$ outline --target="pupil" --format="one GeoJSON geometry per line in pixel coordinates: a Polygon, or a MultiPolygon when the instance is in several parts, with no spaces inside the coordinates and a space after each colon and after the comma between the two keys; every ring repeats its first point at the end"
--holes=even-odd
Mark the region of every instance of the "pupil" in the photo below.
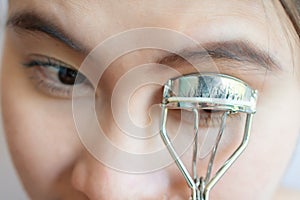
{"type": "Polygon", "coordinates": [[[78,84],[82,83],[85,79],[85,78],[80,72],[79,74],[76,70],[68,69],[70,68],[60,67],[58,74],[59,81],[60,80],[63,84],[70,85],[78,84]],[[76,81],[76,77],[77,77],[77,81],[76,81]],[[75,84],[75,80],[76,82],[75,84]]]}

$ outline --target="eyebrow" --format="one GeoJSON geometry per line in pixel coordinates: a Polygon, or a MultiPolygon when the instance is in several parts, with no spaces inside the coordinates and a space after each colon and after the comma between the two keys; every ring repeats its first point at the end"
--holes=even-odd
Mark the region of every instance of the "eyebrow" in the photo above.
{"type": "MultiPolygon", "coordinates": [[[[278,62],[275,58],[271,57],[269,53],[260,49],[253,44],[248,41],[240,40],[231,40],[233,41],[215,42],[211,42],[204,44],[199,47],[187,48],[176,53],[172,53],[158,60],[158,63],[162,64],[179,63],[185,61],[186,63],[187,59],[199,58],[204,61],[212,60],[216,61],[217,60],[226,61],[231,60],[242,64],[245,66],[244,71],[249,70],[249,64],[253,66],[255,70],[274,71],[281,71],[282,69],[278,62]]],[[[242,66],[238,64],[239,68],[242,66]]],[[[227,67],[231,67],[229,64],[227,67]]],[[[236,65],[232,65],[233,68],[236,65]]]]}
{"type": "MultiPolygon", "coordinates": [[[[177,53],[172,53],[158,60],[157,63],[164,64],[176,63],[177,62],[182,61],[187,58],[207,59],[208,57],[214,60],[228,60],[240,62],[243,64],[253,64],[259,70],[277,71],[282,69],[276,60],[267,53],[248,41],[236,40],[237,41],[213,42],[207,43],[198,48],[186,48],[177,53]]],[[[72,38],[64,31],[45,17],[36,13],[27,11],[25,12],[17,13],[7,20],[7,26],[11,26],[25,30],[44,33],[49,36],[63,43],[73,50],[87,55],[91,50],[72,38]]]]}
{"type": "Polygon", "coordinates": [[[14,15],[10,18],[8,19],[6,24],[7,26],[11,26],[15,28],[19,28],[25,30],[44,33],[49,36],[63,43],[69,47],[70,48],[78,52],[86,54],[89,52],[89,49],[83,45],[73,39],[64,31],[56,25],[51,22],[51,20],[41,15],[31,12],[21,12],[23,13],[18,13],[14,15]]]}

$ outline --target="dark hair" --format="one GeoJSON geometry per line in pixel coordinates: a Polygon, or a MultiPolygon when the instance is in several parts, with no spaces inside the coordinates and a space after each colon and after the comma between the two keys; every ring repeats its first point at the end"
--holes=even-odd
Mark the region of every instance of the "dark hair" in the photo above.
{"type": "Polygon", "coordinates": [[[300,0],[280,0],[281,3],[287,14],[290,18],[300,38],[300,0]]]}

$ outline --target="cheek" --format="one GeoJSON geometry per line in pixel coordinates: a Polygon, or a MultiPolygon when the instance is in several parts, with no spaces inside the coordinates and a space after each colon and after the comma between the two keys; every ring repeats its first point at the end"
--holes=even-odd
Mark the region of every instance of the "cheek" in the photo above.
{"type": "MultiPolygon", "coordinates": [[[[76,158],[80,148],[80,144],[73,121],[70,101],[60,100],[50,100],[39,95],[29,87],[27,83],[21,79],[17,80],[10,80],[3,78],[5,83],[3,90],[2,104],[3,106],[3,116],[7,139],[12,156],[17,169],[26,188],[29,192],[31,196],[37,196],[50,190],[58,180],[60,175],[68,170],[76,158]]],[[[14,73],[18,78],[18,73],[14,73]]]]}
{"type": "MultiPolygon", "coordinates": [[[[225,191],[226,189],[230,190],[230,185],[238,185],[240,190],[234,190],[233,195],[239,195],[232,199],[241,199],[237,197],[241,195],[247,196],[247,199],[258,199],[255,195],[261,192],[261,188],[264,188],[264,193],[260,199],[270,199],[271,195],[278,185],[291,157],[296,144],[299,131],[299,95],[296,84],[289,79],[285,78],[284,80],[268,80],[265,85],[264,91],[260,92],[259,101],[251,133],[250,142],[246,150],[221,181],[216,187],[216,190],[220,189],[225,191]],[[249,189],[251,186],[251,192],[249,189]]],[[[223,199],[219,195],[217,199],[223,199]]]]}
{"type": "Polygon", "coordinates": [[[260,162],[265,164],[267,174],[272,172],[276,181],[283,172],[291,156],[297,141],[298,134],[300,129],[299,124],[300,115],[299,114],[300,107],[299,106],[299,99],[300,95],[296,83],[288,79],[276,81],[278,83],[272,82],[272,85],[266,85],[268,88],[267,92],[262,96],[260,104],[264,106],[259,106],[259,111],[255,120],[253,134],[253,142],[258,148],[256,151],[263,153],[257,156],[260,162]]]}

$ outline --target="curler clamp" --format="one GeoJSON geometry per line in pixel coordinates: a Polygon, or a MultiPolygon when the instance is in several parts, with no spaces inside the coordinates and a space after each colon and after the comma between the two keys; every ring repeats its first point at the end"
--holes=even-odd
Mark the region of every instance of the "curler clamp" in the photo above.
{"type": "Polygon", "coordinates": [[[252,118],[256,111],[257,91],[252,89],[244,82],[236,78],[224,74],[206,73],[198,74],[191,74],[175,78],[168,80],[164,86],[162,106],[162,115],[160,133],[163,140],[169,152],[186,181],[192,192],[190,200],[209,200],[209,194],[211,190],[245,149],[249,141],[252,118]],[[167,117],[169,109],[182,109],[190,111],[194,113],[194,130],[195,138],[193,142],[192,176],[189,172],[174,149],[166,128],[167,117]],[[199,123],[199,110],[207,110],[220,111],[224,112],[222,116],[222,120],[218,134],[210,155],[209,161],[205,177],[199,177],[197,173],[198,147],[199,123]],[[241,143],[233,153],[213,176],[212,171],[214,161],[221,138],[225,129],[227,116],[234,113],[244,113],[247,115],[245,125],[243,138],[241,143]]]}

